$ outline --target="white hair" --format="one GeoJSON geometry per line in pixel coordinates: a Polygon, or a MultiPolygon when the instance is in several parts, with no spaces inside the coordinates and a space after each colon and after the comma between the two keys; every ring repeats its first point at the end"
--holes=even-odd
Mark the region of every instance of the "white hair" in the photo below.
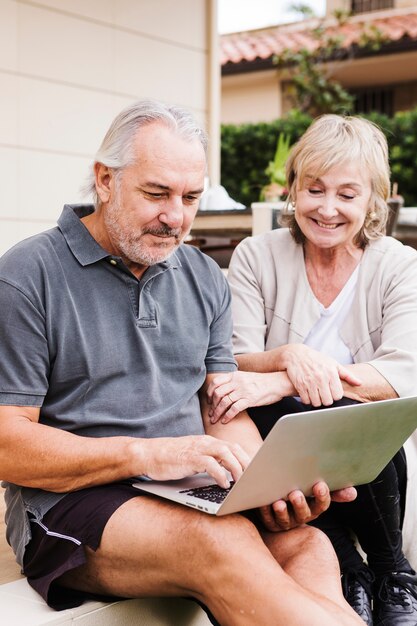
{"type": "Polygon", "coordinates": [[[84,195],[93,196],[97,208],[99,198],[96,192],[94,170],[95,163],[100,163],[118,172],[132,163],[134,159],[133,145],[138,129],[146,125],[155,122],[161,122],[176,132],[183,140],[191,141],[198,138],[206,153],[208,141],[206,133],[196,122],[192,114],[185,109],[154,100],[148,99],[135,102],[127,107],[118,114],[110,126],[95,157],[88,176],[81,190],[84,195]]]}

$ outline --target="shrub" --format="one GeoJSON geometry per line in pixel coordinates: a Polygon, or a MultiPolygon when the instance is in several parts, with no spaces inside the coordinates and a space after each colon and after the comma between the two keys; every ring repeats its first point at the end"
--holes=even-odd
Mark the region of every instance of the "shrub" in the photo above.
{"type": "Polygon", "coordinates": [[[261,190],[269,181],[265,171],[270,161],[274,159],[278,136],[281,132],[290,137],[290,144],[294,143],[305,131],[312,121],[312,117],[293,110],[286,118],[279,119],[269,123],[264,122],[255,124],[231,125],[223,125],[221,135],[221,183],[227,190],[231,197],[247,206],[259,199],[261,190]]]}
{"type": "MultiPolygon", "coordinates": [[[[235,125],[223,125],[221,137],[221,182],[232,198],[248,206],[259,200],[261,188],[269,182],[265,171],[269,162],[273,160],[279,134],[283,133],[289,136],[291,145],[305,132],[313,119],[309,116],[293,109],[287,117],[266,123],[235,125]]],[[[386,135],[389,147],[392,176],[391,180],[397,183],[399,192],[404,198],[405,206],[417,206],[417,108],[410,111],[396,113],[393,118],[375,112],[364,116],[378,124],[386,135]]]]}

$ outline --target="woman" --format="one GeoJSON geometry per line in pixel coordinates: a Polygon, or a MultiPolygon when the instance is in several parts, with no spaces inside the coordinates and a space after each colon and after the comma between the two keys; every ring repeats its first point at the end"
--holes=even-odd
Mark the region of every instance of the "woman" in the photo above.
{"type": "MultiPolygon", "coordinates": [[[[291,209],[283,216],[287,226],[243,241],[235,250],[228,273],[233,296],[234,342],[240,372],[218,376],[208,391],[213,421],[231,419],[247,407],[261,407],[250,411],[264,437],[279,415],[326,406],[386,399],[417,394],[417,252],[384,235],[388,212],[387,202],[390,186],[387,143],[383,133],[369,121],[359,118],[325,115],[315,121],[292,150],[287,163],[287,180],[291,209]]],[[[367,624],[417,625],[417,576],[402,551],[401,514],[401,494],[406,478],[405,454],[401,450],[374,482],[358,488],[358,500],[347,505],[335,504],[316,522],[331,538],[340,559],[345,596],[367,624]],[[349,537],[352,529],[368,557],[366,565],[349,537]],[[374,616],[370,607],[373,594],[374,616]]]]}

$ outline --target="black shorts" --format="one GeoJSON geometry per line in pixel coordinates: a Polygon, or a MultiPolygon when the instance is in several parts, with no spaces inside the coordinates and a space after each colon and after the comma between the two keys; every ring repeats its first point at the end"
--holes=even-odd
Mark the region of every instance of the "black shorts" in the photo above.
{"type": "Polygon", "coordinates": [[[86,562],[85,545],[95,551],[99,546],[103,531],[111,515],[124,503],[132,498],[141,496],[139,491],[127,483],[116,483],[108,485],[93,487],[70,493],[45,514],[41,523],[31,520],[32,539],[27,546],[24,557],[23,570],[30,584],[54,610],[73,608],[82,604],[84,600],[93,598],[108,601],[116,599],[86,593],[62,587],[55,581],[66,572],[79,566],[86,562]]]}

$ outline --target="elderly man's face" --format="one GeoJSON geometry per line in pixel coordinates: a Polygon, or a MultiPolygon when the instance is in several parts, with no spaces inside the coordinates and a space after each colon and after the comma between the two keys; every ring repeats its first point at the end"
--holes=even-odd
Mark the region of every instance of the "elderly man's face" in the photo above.
{"type": "Polygon", "coordinates": [[[189,232],[198,207],[199,199],[203,190],[206,162],[204,150],[198,139],[186,141],[161,123],[152,123],[139,130],[135,143],[135,152],[137,156],[134,163],[122,171],[111,181],[109,199],[103,206],[103,219],[108,240],[107,247],[111,253],[122,256],[126,261],[145,267],[158,263],[166,259],[178,246],[189,232]]]}

